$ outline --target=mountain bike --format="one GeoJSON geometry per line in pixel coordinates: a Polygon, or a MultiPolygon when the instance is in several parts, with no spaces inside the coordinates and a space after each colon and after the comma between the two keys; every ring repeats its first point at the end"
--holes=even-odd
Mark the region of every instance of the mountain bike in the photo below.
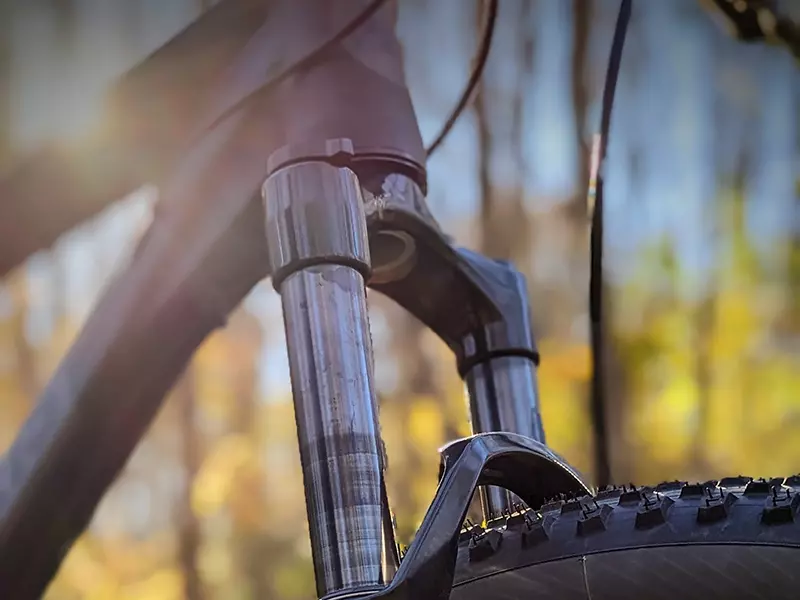
{"type": "MultiPolygon", "coordinates": [[[[70,200],[80,193],[96,204],[145,181],[159,181],[163,192],[158,211],[125,273],[107,290],[0,466],[0,596],[19,600],[39,596],[150,422],[163,397],[198,346],[258,281],[270,276],[282,303],[318,598],[470,599],[485,598],[789,598],[800,590],[800,476],[758,480],[740,476],[699,483],[675,481],[648,487],[594,487],[546,445],[535,380],[539,356],[532,332],[525,278],[511,265],[454,245],[426,206],[426,157],[437,148],[466,104],[488,54],[498,2],[488,2],[485,32],[466,91],[435,143],[424,149],[405,82],[393,6],[380,0],[325,3],[320,0],[275,1],[267,20],[263,1],[226,0],[128,74],[116,86],[111,111],[128,117],[95,143],[96,185],[90,187],[51,153],[32,169],[15,171],[0,190],[20,206],[49,190],[64,203],[51,209],[69,222],[70,200]],[[367,286],[395,300],[448,344],[468,392],[473,436],[448,443],[440,452],[440,480],[436,495],[408,551],[400,557],[387,498],[365,293],[367,286]],[[175,98],[197,93],[192,84],[204,90],[202,106],[182,114],[175,98]],[[479,491],[484,520],[479,526],[465,521],[474,492],[479,491]],[[185,68],[199,42],[212,42],[202,67],[185,68]],[[261,62],[272,52],[280,58],[266,68],[261,62]],[[147,102],[156,92],[164,104],[147,102]]],[[[612,51],[610,82],[615,79],[631,2],[624,0],[612,51]]],[[[602,171],[597,171],[593,219],[596,243],[602,230],[602,171]]],[[[599,158],[603,160],[614,87],[604,101],[599,158]]]]}

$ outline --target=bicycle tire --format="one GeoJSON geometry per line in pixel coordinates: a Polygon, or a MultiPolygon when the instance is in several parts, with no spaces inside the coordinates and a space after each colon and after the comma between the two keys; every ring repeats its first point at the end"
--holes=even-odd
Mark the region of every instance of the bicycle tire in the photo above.
{"type": "Polygon", "coordinates": [[[490,522],[486,527],[461,532],[452,600],[495,599],[623,600],[632,599],[773,600],[800,596],[800,475],[784,479],[760,480],[739,476],[698,484],[667,482],[651,487],[609,489],[591,497],[561,499],[547,503],[538,512],[527,511],[490,522]]]}

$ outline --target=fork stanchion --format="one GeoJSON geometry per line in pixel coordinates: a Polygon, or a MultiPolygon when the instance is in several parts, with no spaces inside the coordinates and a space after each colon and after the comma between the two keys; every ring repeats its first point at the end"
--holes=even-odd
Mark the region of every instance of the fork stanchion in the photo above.
{"type": "MultiPolygon", "coordinates": [[[[472,429],[474,433],[505,432],[522,435],[541,443],[546,442],[540,413],[537,374],[538,353],[533,338],[529,313],[529,301],[524,276],[509,263],[481,258],[491,276],[487,280],[499,311],[498,317],[474,331],[464,339],[463,345],[468,366],[462,370],[469,397],[472,429]]],[[[486,520],[514,511],[523,501],[503,488],[487,486],[480,489],[481,503],[486,520]]]]}
{"type": "MultiPolygon", "coordinates": [[[[373,363],[365,291],[365,277],[369,275],[370,261],[364,211],[357,177],[349,168],[337,166],[323,160],[290,163],[269,175],[263,191],[275,288],[281,295],[313,557],[319,598],[353,597],[383,588],[387,548],[393,545],[392,532],[386,530],[388,516],[376,401],[373,382],[373,363]]],[[[351,152],[347,140],[326,145],[332,161],[351,152]]]]}
{"type": "MultiPolygon", "coordinates": [[[[535,364],[530,358],[521,356],[501,356],[478,364],[471,368],[464,378],[469,394],[472,430],[477,433],[495,432],[499,431],[517,433],[544,444],[544,434],[538,407],[538,389],[535,364]]],[[[523,504],[522,500],[503,488],[488,486],[479,489],[485,519],[515,511],[517,506],[523,504]]]]}

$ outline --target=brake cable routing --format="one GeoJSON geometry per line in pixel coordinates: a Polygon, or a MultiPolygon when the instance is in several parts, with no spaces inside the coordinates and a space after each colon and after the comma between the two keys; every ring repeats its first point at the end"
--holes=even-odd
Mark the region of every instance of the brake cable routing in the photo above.
{"type": "Polygon", "coordinates": [[[593,369],[592,373],[590,405],[594,434],[595,466],[595,480],[598,487],[602,488],[610,484],[611,475],[605,407],[603,337],[603,276],[604,206],[603,202],[604,182],[604,170],[612,112],[621,63],[623,50],[632,8],[632,0],[622,0],[617,19],[605,78],[602,102],[600,132],[593,141],[587,204],[591,215],[589,301],[591,352],[593,369]]]}

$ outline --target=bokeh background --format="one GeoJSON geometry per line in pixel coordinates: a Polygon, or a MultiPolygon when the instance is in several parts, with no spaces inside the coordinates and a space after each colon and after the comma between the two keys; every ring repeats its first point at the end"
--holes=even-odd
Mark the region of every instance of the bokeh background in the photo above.
{"type": "MultiPolygon", "coordinates": [[[[696,0],[636,3],[621,74],[607,166],[608,407],[615,481],[653,483],[666,479],[705,479],[734,474],[786,476],[800,469],[800,74],[788,51],[737,43],[719,28],[696,0]]],[[[312,599],[314,590],[279,300],[267,281],[255,289],[229,322],[204,343],[131,460],[100,506],[87,533],[76,542],[46,596],[50,599],[312,599]]],[[[585,203],[588,145],[599,119],[599,99],[618,2],[608,0],[503,0],[493,52],[476,99],[430,165],[430,208],[458,242],[516,262],[529,278],[535,330],[543,357],[540,375],[542,406],[549,443],[591,478],[592,465],[588,391],[588,225],[585,203]]],[[[201,0],[30,0],[0,3],[1,75],[0,162],[31,149],[50,137],[82,127],[97,108],[108,82],[177,33],[208,7],[201,0]]],[[[147,187],[122,200],[0,280],[0,449],[6,448],[112,274],[121,268],[151,217],[158,190],[147,187]]],[[[384,298],[372,293],[370,300],[383,433],[390,456],[388,482],[401,542],[409,543],[435,491],[438,446],[470,431],[462,386],[444,344],[384,298]]],[[[479,28],[476,3],[459,0],[402,0],[399,13],[409,81],[424,139],[433,137],[464,85],[479,28]]]]}

